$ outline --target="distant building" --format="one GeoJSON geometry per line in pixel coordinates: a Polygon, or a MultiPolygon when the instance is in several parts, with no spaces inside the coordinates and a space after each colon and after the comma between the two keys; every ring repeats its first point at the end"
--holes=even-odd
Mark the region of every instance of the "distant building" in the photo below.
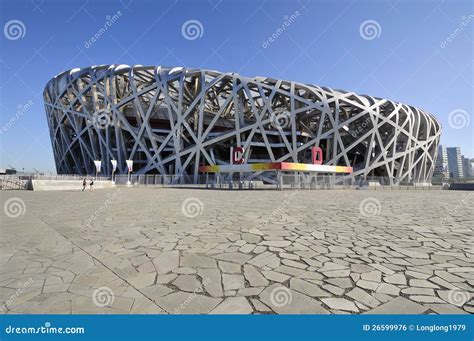
{"type": "Polygon", "coordinates": [[[463,155],[462,156],[462,164],[464,177],[467,178],[473,177],[473,174],[471,160],[463,155]]]}
{"type": "Polygon", "coordinates": [[[463,167],[462,159],[461,155],[461,151],[460,147],[448,147],[447,150],[448,164],[450,176],[452,178],[464,178],[463,167]]]}
{"type": "Polygon", "coordinates": [[[11,169],[6,168],[8,169],[0,169],[0,175],[10,175],[15,174],[17,173],[16,169],[10,168],[11,169]]]}
{"type": "Polygon", "coordinates": [[[446,146],[440,145],[438,148],[437,157],[435,165],[435,168],[433,176],[434,178],[443,179],[448,178],[450,177],[448,161],[448,155],[446,146]]]}

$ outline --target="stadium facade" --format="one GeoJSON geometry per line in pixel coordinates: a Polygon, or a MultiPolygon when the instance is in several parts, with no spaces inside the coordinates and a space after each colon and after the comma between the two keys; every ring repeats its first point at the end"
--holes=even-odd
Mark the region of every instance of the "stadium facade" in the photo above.
{"type": "Polygon", "coordinates": [[[433,174],[441,131],[440,123],[430,114],[414,107],[384,99],[313,85],[261,77],[248,78],[232,73],[178,67],[110,65],[70,70],[58,75],[48,82],[44,91],[45,107],[58,174],[95,174],[94,160],[102,160],[102,174],[110,174],[112,170],[111,160],[117,160],[118,173],[127,173],[126,160],[134,160],[134,173],[182,175],[192,181],[197,181],[200,166],[229,164],[231,147],[244,147],[246,163],[287,161],[305,163],[311,163],[311,148],[316,145],[322,149],[324,164],[353,167],[352,177],[382,177],[391,183],[429,183],[433,174]]]}

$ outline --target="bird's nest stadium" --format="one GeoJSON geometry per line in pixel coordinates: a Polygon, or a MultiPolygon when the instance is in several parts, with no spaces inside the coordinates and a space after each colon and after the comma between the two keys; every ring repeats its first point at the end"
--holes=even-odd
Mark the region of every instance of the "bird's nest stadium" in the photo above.
{"type": "MultiPolygon", "coordinates": [[[[178,67],[109,65],[69,70],[58,75],[48,82],[44,91],[45,106],[56,166],[58,174],[95,174],[94,160],[102,160],[102,174],[110,174],[112,170],[111,160],[117,160],[117,173],[127,173],[126,160],[134,160],[133,173],[175,175],[192,183],[200,177],[202,166],[226,165],[231,162],[230,150],[234,147],[242,147],[244,164],[282,162],[311,163],[311,149],[316,146],[320,148],[324,165],[352,167],[351,178],[383,177],[388,183],[426,183],[430,181],[434,170],[436,153],[441,131],[440,123],[430,114],[414,107],[385,99],[307,84],[261,77],[248,78],[232,73],[178,67]]],[[[252,177],[265,177],[265,169],[253,173],[252,177]]]]}

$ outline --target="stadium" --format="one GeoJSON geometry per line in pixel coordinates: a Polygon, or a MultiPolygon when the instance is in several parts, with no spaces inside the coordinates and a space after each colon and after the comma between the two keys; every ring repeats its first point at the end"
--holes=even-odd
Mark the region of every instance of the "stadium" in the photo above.
{"type": "MultiPolygon", "coordinates": [[[[232,162],[231,149],[237,147],[243,151],[242,161],[246,164],[284,162],[310,164],[312,159],[311,151],[316,145],[322,152],[323,165],[352,167],[353,171],[347,176],[353,179],[379,177],[391,184],[430,182],[434,170],[436,154],[441,132],[440,123],[430,114],[414,107],[385,99],[307,84],[261,77],[248,78],[232,73],[178,67],[111,65],[103,65],[66,71],[50,80],[44,90],[45,109],[50,132],[57,174],[95,174],[94,160],[102,160],[101,173],[107,175],[112,173],[112,159],[117,161],[117,173],[127,173],[126,160],[133,160],[133,173],[139,174],[175,175],[188,182],[197,182],[203,166],[225,166],[232,162]]],[[[265,169],[251,174],[256,178],[266,178],[265,169]]]]}

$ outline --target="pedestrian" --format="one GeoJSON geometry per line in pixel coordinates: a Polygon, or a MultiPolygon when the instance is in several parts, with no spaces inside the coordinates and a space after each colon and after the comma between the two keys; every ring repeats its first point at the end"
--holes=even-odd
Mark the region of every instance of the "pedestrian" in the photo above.
{"type": "Polygon", "coordinates": [[[85,191],[87,183],[86,180],[86,178],[84,178],[82,184],[82,191],[85,191]]]}
{"type": "Polygon", "coordinates": [[[90,185],[90,190],[92,193],[93,190],[94,180],[95,179],[91,178],[90,185]]]}

